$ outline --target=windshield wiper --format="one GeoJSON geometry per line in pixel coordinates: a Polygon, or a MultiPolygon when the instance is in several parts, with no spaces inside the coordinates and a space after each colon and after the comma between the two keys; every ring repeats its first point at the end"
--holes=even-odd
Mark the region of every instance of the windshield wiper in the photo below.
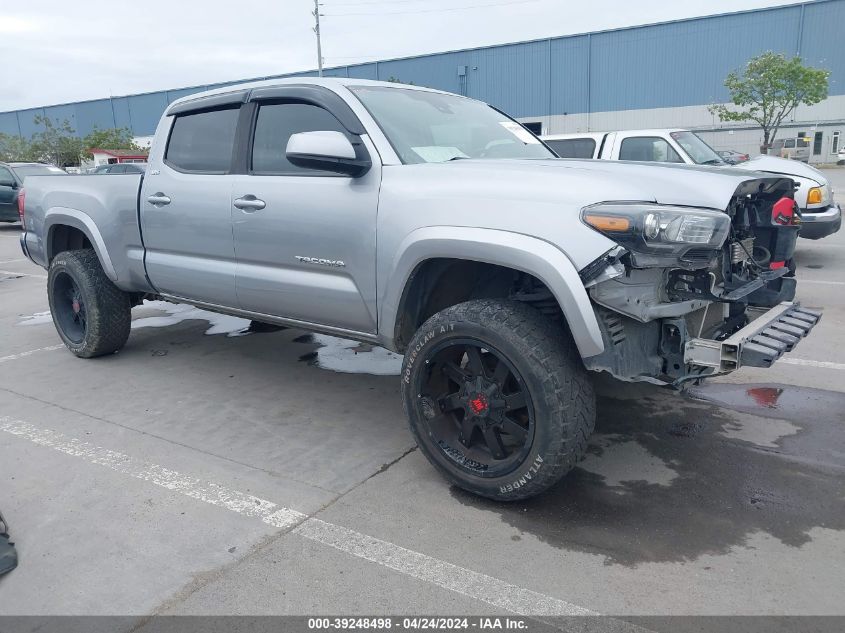
{"type": "Polygon", "coordinates": [[[710,159],[699,164],[706,165],[717,165],[728,164],[723,161],[724,160],[718,159],[710,159]]]}

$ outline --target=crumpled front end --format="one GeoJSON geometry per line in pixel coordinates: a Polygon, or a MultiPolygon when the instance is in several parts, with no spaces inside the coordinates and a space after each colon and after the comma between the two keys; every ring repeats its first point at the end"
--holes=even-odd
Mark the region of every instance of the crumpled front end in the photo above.
{"type": "Polygon", "coordinates": [[[605,352],[584,360],[589,370],[606,371],[623,380],[641,380],[679,385],[691,380],[733,371],[742,366],[768,367],[783,354],[792,350],[820,319],[821,313],[795,304],[794,251],[801,224],[800,210],[793,197],[793,182],[783,177],[745,180],[737,188],[724,212],[686,207],[624,203],[594,205],[582,210],[582,220],[619,244],[580,272],[594,305],[603,333],[605,352]]]}

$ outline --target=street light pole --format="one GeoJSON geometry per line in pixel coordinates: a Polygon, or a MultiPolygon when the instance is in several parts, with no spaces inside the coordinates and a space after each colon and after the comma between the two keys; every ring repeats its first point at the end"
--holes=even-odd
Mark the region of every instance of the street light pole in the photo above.
{"type": "Polygon", "coordinates": [[[323,60],[321,50],[321,40],[320,25],[319,0],[314,0],[314,4],[315,8],[313,12],[315,19],[315,24],[314,31],[316,35],[317,45],[318,67],[318,76],[323,77],[323,60]]]}

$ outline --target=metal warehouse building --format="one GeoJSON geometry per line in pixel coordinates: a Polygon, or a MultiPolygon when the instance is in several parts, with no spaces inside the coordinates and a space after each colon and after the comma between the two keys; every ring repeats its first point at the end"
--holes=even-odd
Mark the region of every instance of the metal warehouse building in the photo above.
{"type": "MultiPolygon", "coordinates": [[[[325,70],[324,75],[386,80],[395,79],[458,93],[489,102],[545,133],[557,133],[655,127],[683,127],[697,129],[713,146],[757,153],[761,132],[750,125],[722,124],[707,111],[707,104],[725,102],[729,96],[722,82],[731,70],[741,69],[749,58],[767,50],[800,55],[808,64],[830,70],[830,97],[816,106],[800,108],[779,137],[805,135],[812,139],[812,162],[831,162],[845,130],[845,0],[818,0],[806,3],[583,34],[336,67],[325,70]]],[[[95,127],[129,127],[137,137],[151,135],[163,110],[170,102],[185,95],[238,82],[228,82],[0,113],[0,132],[28,137],[38,130],[32,119],[39,114],[58,120],[67,119],[82,136],[95,127]]],[[[276,76],[281,77],[313,76],[315,71],[276,76]]]]}

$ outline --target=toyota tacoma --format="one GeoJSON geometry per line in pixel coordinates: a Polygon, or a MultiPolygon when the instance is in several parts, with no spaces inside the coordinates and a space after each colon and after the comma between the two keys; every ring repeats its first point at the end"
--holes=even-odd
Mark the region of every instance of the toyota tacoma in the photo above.
{"type": "Polygon", "coordinates": [[[821,315],[794,302],[796,282],[789,266],[799,228],[792,180],[775,175],[730,169],[561,159],[515,120],[479,101],[426,88],[350,79],[294,79],[245,84],[182,98],[170,104],[158,124],[146,174],[109,178],[32,176],[21,195],[22,247],[28,257],[48,270],[48,300],[57,331],[73,355],[88,358],[117,352],[129,339],[132,307],[150,298],[181,302],[270,324],[282,324],[376,344],[404,354],[400,393],[412,432],[424,454],[449,481],[473,493],[500,500],[524,499],[551,487],[584,455],[596,414],[590,372],[605,372],[625,381],[646,381],[677,386],[747,366],[768,367],[809,333],[821,315]]]}

